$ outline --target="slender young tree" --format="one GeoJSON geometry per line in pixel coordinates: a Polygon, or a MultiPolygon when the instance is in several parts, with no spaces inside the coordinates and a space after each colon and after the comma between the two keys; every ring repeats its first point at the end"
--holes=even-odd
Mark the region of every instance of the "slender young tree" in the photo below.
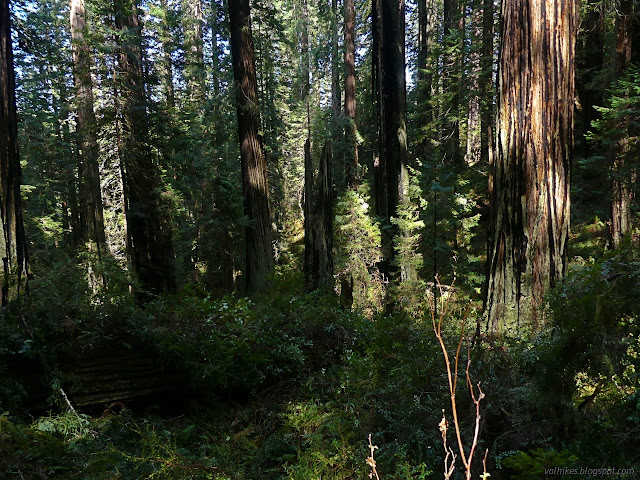
{"type": "Polygon", "coordinates": [[[3,238],[0,244],[0,257],[2,264],[0,271],[0,303],[3,307],[11,300],[16,298],[26,289],[27,279],[27,243],[23,223],[20,191],[21,173],[18,146],[18,136],[13,55],[11,37],[9,0],[0,0],[0,171],[0,230],[3,238]]]}
{"type": "MultiPolygon", "coordinates": [[[[630,167],[625,159],[626,153],[629,149],[629,122],[621,127],[623,131],[622,137],[613,145],[609,154],[611,161],[612,186],[610,234],[612,247],[617,248],[621,246],[624,238],[628,235],[631,229],[631,206],[633,199],[633,192],[631,186],[635,173],[629,171],[630,167]]],[[[620,78],[632,61],[632,34],[634,2],[630,0],[621,0],[616,17],[616,50],[614,70],[614,79],[620,78]]]]}
{"type": "Polygon", "coordinates": [[[493,170],[492,221],[488,255],[488,281],[485,307],[490,331],[516,333],[520,327],[537,325],[540,319],[537,310],[542,304],[545,291],[564,277],[566,271],[570,213],[569,182],[573,135],[575,43],[579,11],[575,1],[555,2],[548,0],[504,0],[502,7],[502,42],[501,47],[498,134],[498,154],[493,170]]]}
{"type": "Polygon", "coordinates": [[[137,0],[114,0],[115,26],[119,33],[119,62],[121,114],[122,118],[121,133],[121,164],[126,203],[126,215],[129,252],[133,269],[142,288],[137,292],[139,298],[146,299],[148,295],[175,290],[174,260],[171,230],[161,213],[160,178],[158,167],[154,162],[150,145],[142,60],[142,45],[141,26],[138,15],[137,0]]]}
{"type": "Polygon", "coordinates": [[[81,157],[78,170],[79,182],[79,199],[78,197],[80,224],[79,241],[87,246],[88,250],[96,252],[99,260],[104,254],[106,249],[106,244],[98,158],[100,154],[96,136],[97,130],[92,87],[91,70],[91,54],[87,43],[84,38],[84,33],[86,29],[86,16],[84,0],[71,0],[70,11],[70,23],[72,40],[77,116],[76,127],[79,139],[81,157]]]}
{"type": "Polygon", "coordinates": [[[267,176],[267,164],[259,132],[260,128],[260,115],[259,111],[255,60],[251,25],[249,0],[236,0],[228,2],[230,24],[232,59],[236,92],[236,103],[241,159],[241,164],[245,212],[251,223],[245,230],[246,256],[246,288],[252,292],[263,287],[273,267],[273,254],[271,242],[271,214],[269,202],[269,190],[267,176]]]}

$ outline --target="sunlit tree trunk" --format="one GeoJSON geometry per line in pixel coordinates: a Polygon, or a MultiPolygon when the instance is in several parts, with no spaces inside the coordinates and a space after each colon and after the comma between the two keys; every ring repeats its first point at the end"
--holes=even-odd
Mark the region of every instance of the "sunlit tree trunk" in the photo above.
{"type": "MultiPolygon", "coordinates": [[[[620,128],[624,133],[611,149],[610,154],[611,162],[612,188],[610,234],[612,247],[617,248],[621,246],[624,239],[629,233],[631,229],[631,206],[633,199],[633,193],[631,188],[635,175],[626,157],[629,147],[628,122],[620,128]]],[[[616,58],[614,70],[614,79],[620,78],[631,62],[632,54],[633,0],[622,0],[617,10],[616,25],[616,58]]]]}
{"type": "Polygon", "coordinates": [[[185,66],[184,71],[189,98],[194,104],[195,108],[202,109],[205,98],[206,77],[204,65],[203,46],[203,26],[204,20],[202,8],[202,0],[182,0],[182,7],[184,14],[183,26],[184,34],[185,66]]]}
{"type": "Polygon", "coordinates": [[[96,252],[99,259],[106,253],[106,244],[98,158],[99,150],[96,137],[97,133],[96,118],[94,112],[94,105],[91,74],[91,54],[88,46],[84,38],[86,24],[84,0],[71,0],[70,13],[70,21],[73,53],[77,116],[76,127],[80,142],[79,185],[79,210],[80,224],[79,241],[87,246],[89,251],[96,252]]]}
{"type": "Polygon", "coordinates": [[[356,133],[357,132],[356,119],[356,81],[355,58],[355,0],[344,0],[344,15],[345,19],[344,28],[345,56],[345,98],[344,109],[347,122],[345,129],[345,133],[347,149],[345,161],[345,176],[347,185],[352,187],[356,185],[357,181],[358,161],[358,149],[356,133]]]}
{"type": "Polygon", "coordinates": [[[0,245],[0,258],[2,262],[0,270],[0,302],[3,307],[27,289],[27,243],[23,223],[20,191],[21,173],[18,148],[17,119],[15,91],[15,80],[11,37],[9,0],[0,0],[0,171],[0,231],[2,238],[0,245]]]}
{"type": "Polygon", "coordinates": [[[497,155],[493,170],[492,223],[488,256],[489,270],[486,304],[489,331],[516,334],[520,328],[538,324],[541,318],[537,310],[542,305],[545,292],[566,275],[570,212],[569,185],[573,135],[575,41],[578,21],[578,7],[574,1],[556,2],[549,0],[504,0],[502,7],[502,43],[501,47],[497,155]]]}
{"type": "Polygon", "coordinates": [[[129,237],[130,255],[133,269],[141,286],[137,294],[140,299],[147,299],[148,295],[175,290],[174,260],[171,230],[167,220],[163,218],[160,207],[161,199],[159,190],[161,183],[158,168],[153,159],[150,144],[142,63],[141,32],[136,3],[129,0],[114,0],[116,29],[121,33],[119,61],[121,80],[121,158],[127,205],[127,233],[129,237]]]}
{"type": "Polygon", "coordinates": [[[257,290],[263,287],[273,267],[273,255],[271,241],[271,215],[269,203],[269,191],[267,177],[267,164],[259,134],[260,124],[254,51],[251,29],[249,0],[234,0],[229,3],[232,60],[236,87],[236,101],[240,147],[245,212],[251,223],[246,229],[246,285],[249,290],[257,290]]]}

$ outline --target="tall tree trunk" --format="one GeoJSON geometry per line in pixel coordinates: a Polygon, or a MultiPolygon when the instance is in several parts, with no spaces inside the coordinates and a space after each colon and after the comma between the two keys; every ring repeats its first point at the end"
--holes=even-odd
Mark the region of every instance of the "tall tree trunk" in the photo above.
{"type": "Polygon", "coordinates": [[[578,20],[578,8],[575,1],[555,2],[547,0],[504,0],[502,10],[502,31],[498,133],[498,157],[494,166],[492,206],[492,234],[488,254],[488,285],[485,305],[489,331],[516,334],[519,328],[538,324],[540,319],[537,309],[541,307],[546,290],[564,277],[566,272],[570,214],[570,163],[573,141],[574,83],[575,44],[578,20]]]}
{"type": "Polygon", "coordinates": [[[249,0],[236,0],[229,3],[232,60],[236,87],[236,99],[245,213],[252,224],[246,228],[246,285],[248,290],[257,290],[264,286],[273,266],[273,255],[271,243],[271,215],[269,203],[269,191],[267,177],[267,164],[259,134],[260,124],[255,61],[251,28],[249,0]]]}
{"type": "Polygon", "coordinates": [[[147,114],[142,63],[141,28],[138,17],[137,4],[129,0],[114,0],[115,25],[121,36],[119,60],[120,72],[122,76],[121,99],[122,116],[121,133],[121,157],[127,204],[127,233],[129,237],[130,253],[133,269],[140,283],[140,290],[136,293],[140,299],[147,299],[148,295],[175,290],[175,279],[171,230],[162,216],[160,205],[161,199],[159,190],[161,183],[158,169],[153,160],[148,133],[149,129],[147,114]]]}
{"type": "Polygon", "coordinates": [[[461,79],[460,70],[462,50],[462,43],[460,37],[463,33],[464,23],[459,24],[465,20],[459,11],[459,0],[444,0],[443,36],[446,49],[444,57],[443,74],[442,82],[444,91],[448,93],[451,100],[444,104],[442,138],[444,149],[444,163],[455,171],[460,169],[462,156],[460,150],[460,114],[459,110],[460,100],[460,85],[461,79]]]}
{"type": "Polygon", "coordinates": [[[333,231],[333,202],[332,169],[333,155],[331,142],[326,141],[320,158],[319,173],[319,187],[315,202],[313,215],[314,231],[312,276],[315,280],[314,289],[318,288],[325,292],[331,292],[334,286],[332,245],[333,231]]]}
{"type": "Polygon", "coordinates": [[[333,127],[334,135],[337,131],[341,108],[341,100],[339,66],[339,56],[337,10],[337,0],[332,0],[331,9],[331,26],[332,32],[331,40],[332,44],[331,57],[331,81],[333,119],[333,127]]]}
{"type": "MultiPolygon", "coordinates": [[[[612,182],[611,217],[610,230],[611,244],[614,249],[620,247],[631,229],[631,206],[633,199],[633,193],[631,187],[635,173],[631,172],[630,166],[625,158],[629,149],[628,123],[621,128],[625,132],[610,150],[612,182]]],[[[617,13],[616,22],[616,59],[614,69],[614,80],[621,77],[626,69],[631,64],[632,47],[633,0],[621,0],[617,13]]]]}
{"type": "Polygon", "coordinates": [[[345,59],[345,116],[348,122],[345,127],[345,135],[347,148],[345,162],[345,174],[346,182],[349,187],[357,186],[358,159],[358,154],[356,116],[356,82],[355,59],[355,0],[344,0],[344,13],[345,21],[344,25],[345,59]]]}
{"type": "MultiPolygon", "coordinates": [[[[432,84],[433,80],[432,65],[430,58],[433,54],[436,43],[436,27],[437,9],[436,0],[418,0],[418,79],[419,83],[418,88],[418,105],[421,112],[421,122],[424,126],[433,120],[431,108],[427,105],[430,101],[432,97],[432,84]]],[[[420,157],[426,153],[427,140],[421,140],[420,157]]]]}
{"type": "Polygon", "coordinates": [[[310,95],[310,67],[308,25],[308,8],[306,0],[301,0],[302,14],[300,37],[301,52],[300,65],[301,85],[301,101],[305,109],[306,118],[304,123],[306,128],[307,136],[304,146],[304,197],[303,201],[304,219],[304,265],[305,287],[307,291],[313,291],[317,286],[317,279],[314,275],[313,266],[313,255],[315,241],[314,236],[313,205],[313,196],[314,174],[313,161],[311,153],[310,95]]]}
{"type": "Polygon", "coordinates": [[[174,50],[171,32],[169,26],[169,8],[166,0],[160,0],[160,5],[163,17],[159,25],[160,39],[162,47],[162,58],[160,68],[161,81],[166,101],[167,107],[171,109],[175,108],[175,99],[173,79],[173,64],[172,55],[174,50]]]}
{"type": "Polygon", "coordinates": [[[211,5],[211,37],[212,59],[212,71],[214,92],[217,97],[220,93],[220,64],[219,55],[220,51],[218,39],[218,34],[220,30],[220,27],[218,23],[219,19],[219,6],[217,0],[212,0],[211,5]]]}
{"type": "Polygon", "coordinates": [[[469,93],[467,119],[467,135],[465,160],[467,165],[474,165],[481,161],[481,135],[481,108],[480,77],[482,74],[482,66],[481,62],[482,54],[483,24],[483,11],[479,4],[479,0],[476,0],[472,6],[470,49],[469,54],[468,61],[470,65],[470,71],[468,75],[468,89],[469,93]]]}
{"type": "Polygon", "coordinates": [[[184,13],[183,27],[184,31],[185,69],[184,71],[189,98],[198,109],[202,109],[204,104],[206,80],[204,65],[203,48],[203,21],[202,0],[182,0],[182,6],[184,13]]]}
{"type": "Polygon", "coordinates": [[[80,142],[79,185],[80,226],[79,241],[87,246],[88,250],[96,253],[99,260],[106,251],[106,244],[98,158],[99,154],[99,149],[96,137],[97,129],[92,88],[91,69],[91,54],[88,46],[84,38],[84,33],[86,29],[86,17],[84,0],[71,0],[70,13],[70,21],[73,53],[77,116],[76,127],[80,142]]]}
{"type": "Polygon", "coordinates": [[[20,191],[21,173],[18,146],[17,119],[15,91],[15,80],[11,37],[9,0],[0,0],[0,163],[0,231],[2,238],[0,245],[0,259],[2,259],[2,267],[0,271],[0,305],[5,306],[9,301],[18,297],[27,288],[27,243],[23,223],[20,191]]]}
{"type": "MultiPolygon", "coordinates": [[[[391,218],[397,216],[398,207],[408,201],[407,135],[406,124],[405,36],[405,0],[376,0],[374,7],[376,14],[374,25],[374,59],[378,64],[375,70],[378,92],[378,112],[380,127],[379,141],[380,145],[380,155],[376,169],[376,207],[378,215],[384,218],[385,224],[389,226],[383,242],[383,263],[380,270],[386,275],[396,270],[394,265],[395,255],[393,244],[393,237],[400,232],[392,225],[391,218]]],[[[404,280],[410,275],[404,266],[400,266],[400,274],[396,280],[404,280]]]]}
{"type": "Polygon", "coordinates": [[[494,151],[494,109],[493,105],[494,93],[493,73],[494,43],[494,9],[493,0],[482,0],[482,50],[480,62],[481,68],[478,84],[479,91],[481,98],[480,107],[481,113],[481,144],[480,148],[481,152],[481,159],[489,165],[493,165],[494,151]]]}

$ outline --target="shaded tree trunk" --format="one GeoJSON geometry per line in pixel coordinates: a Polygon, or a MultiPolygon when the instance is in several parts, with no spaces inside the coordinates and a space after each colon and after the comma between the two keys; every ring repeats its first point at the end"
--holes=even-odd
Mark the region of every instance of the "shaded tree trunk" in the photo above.
{"type": "Polygon", "coordinates": [[[481,146],[481,108],[480,77],[482,74],[482,61],[483,17],[482,7],[480,9],[477,1],[472,7],[470,49],[468,59],[470,66],[470,70],[467,75],[469,96],[468,102],[467,123],[467,133],[465,163],[468,165],[476,165],[481,159],[482,152],[481,146]]]}
{"type": "MultiPolygon", "coordinates": [[[[418,5],[418,78],[419,83],[418,88],[418,105],[421,111],[421,123],[424,125],[430,123],[433,119],[431,107],[427,105],[430,101],[432,97],[433,79],[433,75],[431,71],[432,65],[430,58],[433,53],[436,42],[436,29],[437,9],[436,0],[419,0],[418,5]]],[[[420,156],[424,155],[426,148],[426,140],[421,140],[420,156]]]]}
{"type": "Polygon", "coordinates": [[[0,271],[0,305],[5,306],[9,301],[18,297],[27,287],[27,243],[23,223],[20,191],[21,173],[18,146],[18,139],[14,68],[11,38],[9,0],[0,0],[0,171],[0,231],[2,238],[0,245],[0,257],[2,264],[0,271]]]}
{"type": "Polygon", "coordinates": [[[478,82],[478,86],[481,99],[481,128],[480,142],[481,159],[489,165],[493,165],[494,153],[494,109],[493,105],[494,91],[493,77],[494,39],[494,9],[493,0],[483,0],[482,9],[482,37],[481,70],[478,82]]]}
{"type": "Polygon", "coordinates": [[[314,207],[313,218],[314,227],[313,238],[313,249],[312,276],[314,280],[313,290],[318,288],[326,292],[332,292],[334,284],[332,244],[333,232],[333,198],[332,171],[333,155],[331,142],[326,141],[320,158],[319,173],[319,187],[314,207]]]}
{"type": "Polygon", "coordinates": [[[271,243],[271,215],[269,203],[269,191],[267,177],[267,164],[259,134],[260,125],[255,60],[251,28],[249,0],[238,0],[229,3],[232,60],[236,87],[236,101],[241,159],[241,164],[245,212],[252,224],[246,228],[246,285],[248,290],[257,290],[264,286],[273,266],[273,255],[271,243]]]}
{"type": "Polygon", "coordinates": [[[175,107],[175,99],[173,79],[173,65],[172,54],[174,50],[171,32],[169,26],[169,17],[170,13],[168,7],[167,0],[161,0],[160,5],[163,17],[159,27],[160,35],[160,41],[162,45],[162,56],[160,72],[162,86],[165,94],[165,98],[167,105],[171,109],[175,107]]]}
{"type": "Polygon", "coordinates": [[[337,3],[337,0],[332,0],[331,9],[332,48],[331,59],[331,69],[332,75],[331,79],[332,85],[332,95],[333,125],[334,134],[337,130],[341,108],[341,100],[339,66],[338,52],[339,48],[338,41],[337,3]]]}
{"type": "MultiPolygon", "coordinates": [[[[377,108],[379,127],[379,141],[380,149],[378,162],[376,168],[376,213],[383,218],[387,227],[383,240],[383,262],[380,266],[381,273],[388,275],[395,270],[394,264],[395,254],[392,241],[398,230],[391,222],[391,217],[397,217],[397,208],[407,200],[408,188],[406,108],[405,51],[405,0],[374,0],[374,63],[374,87],[377,91],[377,108]]],[[[403,277],[405,269],[399,268],[403,277]]]]}
{"type": "Polygon", "coordinates": [[[122,121],[120,134],[121,142],[121,158],[125,196],[127,204],[127,234],[129,238],[130,254],[133,270],[141,284],[137,294],[140,299],[147,299],[149,295],[175,290],[175,279],[171,230],[162,216],[160,190],[161,182],[158,169],[154,162],[150,146],[142,64],[141,27],[138,17],[137,4],[129,0],[114,0],[116,29],[121,33],[119,61],[120,73],[122,77],[121,95],[122,121]]]}
{"type": "Polygon", "coordinates": [[[218,39],[217,37],[220,29],[218,22],[219,20],[219,6],[217,1],[213,0],[211,3],[211,37],[212,59],[212,71],[214,92],[217,97],[220,93],[220,66],[219,55],[220,51],[218,39]]]}
{"type": "Polygon", "coordinates": [[[84,0],[71,0],[70,19],[73,53],[77,116],[76,127],[79,138],[81,159],[79,165],[79,210],[80,224],[79,241],[87,246],[88,250],[97,253],[98,260],[106,253],[106,242],[98,158],[99,154],[99,149],[96,137],[97,131],[91,76],[91,54],[88,46],[84,38],[86,23],[84,0]]]}
{"type": "Polygon", "coordinates": [[[488,260],[488,286],[485,306],[489,331],[516,334],[519,328],[538,324],[540,319],[537,308],[541,307],[546,290],[564,277],[566,272],[570,214],[569,188],[573,133],[575,44],[578,20],[578,10],[575,1],[553,2],[546,0],[504,0],[502,10],[502,43],[501,47],[498,134],[498,154],[493,170],[492,221],[488,260]]]}
{"type": "MultiPolygon", "coordinates": [[[[612,184],[610,235],[612,248],[617,248],[621,246],[624,239],[631,232],[631,207],[633,199],[632,185],[635,174],[625,157],[629,149],[629,136],[628,131],[629,127],[628,122],[622,126],[623,135],[612,148],[609,155],[611,164],[612,184]]],[[[616,17],[616,53],[614,71],[614,80],[621,77],[632,61],[633,0],[621,0],[616,17]]]]}
{"type": "Polygon", "coordinates": [[[443,40],[446,50],[443,59],[444,63],[442,77],[443,89],[451,101],[445,102],[443,114],[442,141],[444,148],[444,163],[456,171],[460,169],[462,158],[460,148],[460,114],[459,110],[460,100],[460,85],[461,79],[460,70],[462,50],[461,36],[464,32],[464,18],[459,11],[460,6],[458,0],[444,0],[443,40]]]}
{"type": "Polygon", "coordinates": [[[347,121],[345,128],[346,145],[347,145],[345,164],[345,175],[347,186],[352,187],[357,186],[358,158],[358,154],[356,116],[356,82],[355,59],[355,0],[344,0],[344,14],[345,20],[344,24],[345,60],[345,69],[346,73],[345,82],[345,104],[344,108],[347,121]]]}

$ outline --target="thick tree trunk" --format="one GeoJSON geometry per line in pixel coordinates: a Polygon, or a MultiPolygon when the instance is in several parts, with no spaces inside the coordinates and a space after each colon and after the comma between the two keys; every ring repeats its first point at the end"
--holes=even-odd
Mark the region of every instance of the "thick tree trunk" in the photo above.
{"type": "Polygon", "coordinates": [[[324,145],[320,160],[319,171],[319,187],[313,212],[314,224],[313,260],[312,267],[313,277],[315,281],[314,289],[318,288],[325,292],[331,292],[334,286],[332,244],[333,230],[333,200],[332,171],[333,155],[331,142],[327,141],[324,145]]]}
{"type": "Polygon", "coordinates": [[[569,182],[573,135],[575,43],[578,19],[578,7],[574,1],[554,2],[547,0],[504,0],[502,10],[502,33],[498,130],[498,157],[494,166],[492,206],[492,234],[488,253],[489,271],[486,304],[489,331],[516,334],[519,328],[538,324],[540,317],[537,309],[542,306],[545,291],[564,277],[566,272],[570,214],[569,182]]]}
{"type": "MultiPolygon", "coordinates": [[[[405,47],[405,0],[376,0],[374,7],[376,15],[374,23],[374,59],[377,63],[374,80],[378,89],[378,115],[380,126],[379,135],[380,155],[376,169],[376,211],[390,228],[385,229],[385,237],[383,241],[383,262],[380,266],[383,273],[388,274],[395,269],[393,265],[395,257],[393,245],[393,237],[400,232],[391,222],[391,218],[396,217],[398,207],[407,201],[408,189],[406,110],[405,47]]],[[[403,278],[405,275],[405,269],[401,266],[400,271],[403,278]]]]}
{"type": "Polygon", "coordinates": [[[345,24],[344,31],[345,53],[345,69],[346,73],[345,82],[345,104],[344,108],[347,121],[345,128],[345,135],[347,148],[345,162],[345,175],[347,186],[352,187],[357,186],[358,158],[358,154],[356,116],[356,82],[355,59],[355,0],[344,0],[344,10],[345,24]]]}
{"type": "Polygon", "coordinates": [[[0,165],[0,231],[2,239],[0,243],[0,258],[2,262],[0,269],[0,304],[4,306],[27,289],[27,244],[23,223],[20,191],[21,173],[18,146],[17,121],[15,90],[15,80],[11,37],[9,0],[0,0],[0,165]]]}
{"type": "Polygon", "coordinates": [[[137,293],[139,298],[146,299],[148,295],[175,290],[175,276],[173,262],[173,249],[170,228],[163,219],[160,207],[161,199],[159,189],[161,183],[157,166],[154,164],[148,136],[149,130],[147,115],[142,64],[141,27],[138,18],[137,5],[130,0],[114,0],[116,29],[123,34],[120,46],[119,64],[123,80],[121,90],[122,115],[121,136],[121,158],[127,205],[127,234],[129,238],[130,253],[133,269],[140,283],[140,289],[137,293]]]}
{"type": "Polygon", "coordinates": [[[310,140],[308,137],[304,145],[304,195],[303,202],[304,224],[304,266],[305,290],[310,291],[314,290],[317,282],[314,277],[313,264],[314,231],[313,210],[313,164],[311,154],[311,147],[310,140]]]}
{"type": "MultiPolygon", "coordinates": [[[[631,187],[635,175],[625,158],[629,148],[628,124],[623,126],[623,135],[612,148],[610,152],[612,181],[611,216],[610,230],[611,246],[616,249],[621,246],[625,237],[631,232],[631,207],[633,199],[633,193],[631,187]]],[[[616,19],[617,40],[616,45],[616,60],[614,70],[614,79],[620,78],[631,62],[632,54],[633,0],[621,0],[616,19]]]]}
{"type": "Polygon", "coordinates": [[[253,42],[251,30],[249,0],[239,0],[229,2],[232,59],[236,89],[236,99],[245,213],[252,224],[246,228],[246,285],[248,290],[257,290],[264,286],[273,266],[273,255],[271,243],[271,214],[269,204],[269,191],[267,177],[267,164],[259,135],[260,122],[253,42]]]}
{"type": "Polygon", "coordinates": [[[106,244],[98,158],[99,154],[99,149],[96,137],[97,129],[92,88],[91,69],[91,54],[88,46],[84,38],[86,24],[84,0],[71,0],[70,13],[70,21],[73,53],[77,116],[76,127],[80,142],[79,185],[80,226],[79,241],[87,246],[89,251],[96,252],[99,259],[106,253],[106,244]]]}
{"type": "Polygon", "coordinates": [[[206,97],[205,93],[206,79],[204,64],[203,47],[203,21],[202,0],[182,0],[182,6],[184,13],[184,20],[183,24],[184,34],[185,67],[184,71],[189,98],[198,109],[202,109],[206,97]]]}

